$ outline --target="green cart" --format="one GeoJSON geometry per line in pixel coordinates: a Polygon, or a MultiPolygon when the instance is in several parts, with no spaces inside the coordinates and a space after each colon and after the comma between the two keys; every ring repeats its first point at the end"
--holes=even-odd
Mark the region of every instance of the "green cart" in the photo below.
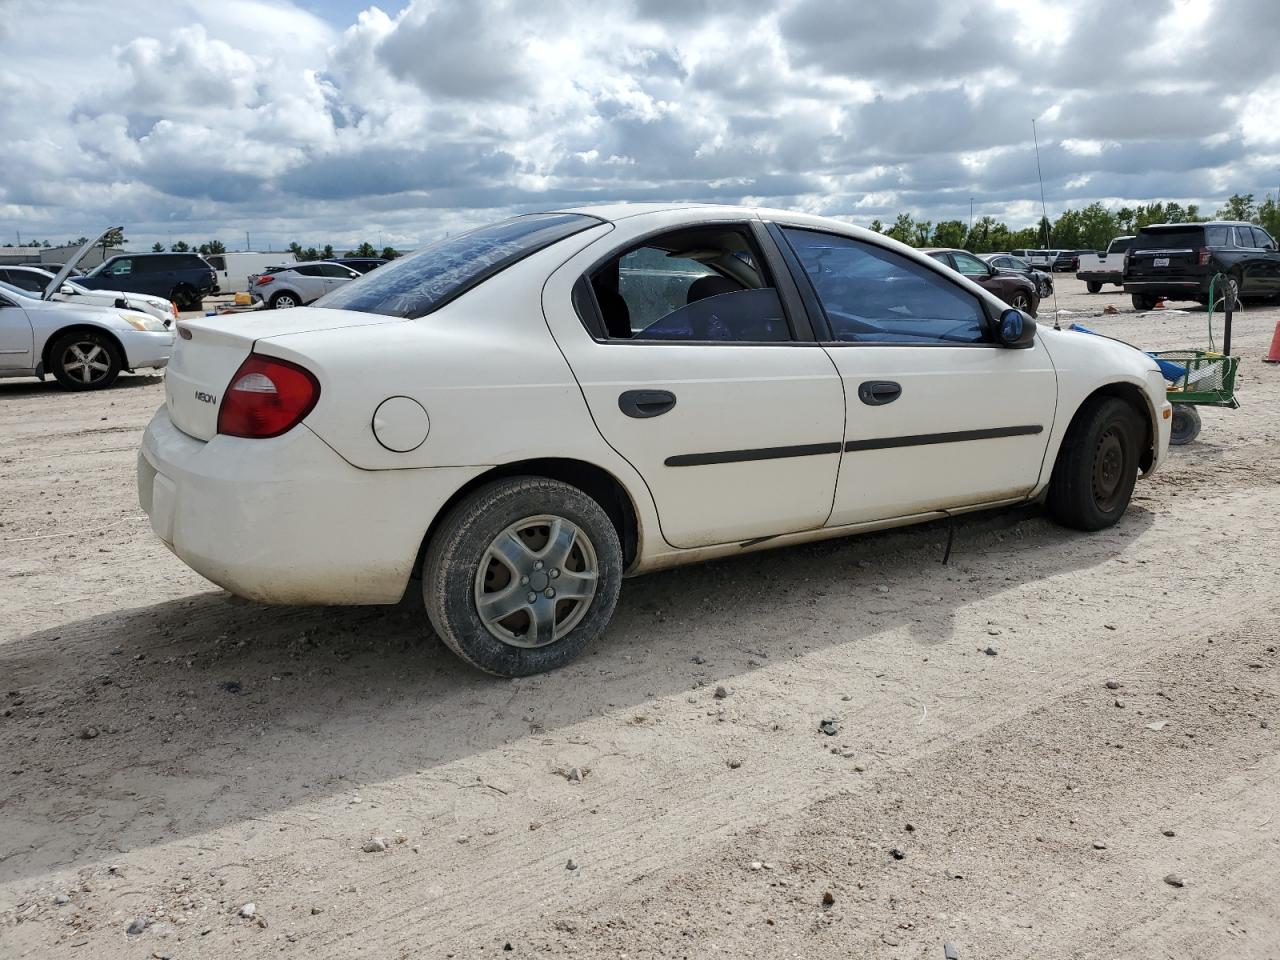
{"type": "Polygon", "coordinates": [[[1236,409],[1240,406],[1233,393],[1240,358],[1222,354],[1196,350],[1173,350],[1149,353],[1159,365],[1168,383],[1167,398],[1173,405],[1170,443],[1185,444],[1194,440],[1201,430],[1201,418],[1196,406],[1215,406],[1236,409]]]}

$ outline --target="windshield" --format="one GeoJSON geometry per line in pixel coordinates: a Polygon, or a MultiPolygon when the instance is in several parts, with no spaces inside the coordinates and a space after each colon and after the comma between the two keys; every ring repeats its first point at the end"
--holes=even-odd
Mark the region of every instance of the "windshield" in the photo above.
{"type": "Polygon", "coordinates": [[[397,259],[321,297],[313,306],[415,318],[426,315],[521,259],[571,235],[601,223],[596,217],[572,214],[537,214],[517,217],[439,241],[410,256],[397,259]]]}

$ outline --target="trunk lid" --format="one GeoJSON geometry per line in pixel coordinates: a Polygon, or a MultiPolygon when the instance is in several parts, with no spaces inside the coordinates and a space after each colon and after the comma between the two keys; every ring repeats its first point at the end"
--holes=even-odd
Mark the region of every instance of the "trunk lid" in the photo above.
{"type": "Polygon", "coordinates": [[[1204,228],[1193,225],[1179,225],[1170,227],[1146,228],[1135,238],[1128,252],[1128,266],[1125,279],[1146,280],[1157,280],[1175,276],[1184,277],[1190,274],[1200,274],[1205,271],[1198,263],[1200,250],[1205,244],[1204,228]]]}
{"type": "Polygon", "coordinates": [[[401,318],[339,310],[298,308],[286,310],[222,315],[179,321],[179,336],[165,374],[166,407],[174,425],[189,436],[206,441],[216,436],[219,405],[234,374],[259,341],[334,329],[409,322],[401,318]]]}

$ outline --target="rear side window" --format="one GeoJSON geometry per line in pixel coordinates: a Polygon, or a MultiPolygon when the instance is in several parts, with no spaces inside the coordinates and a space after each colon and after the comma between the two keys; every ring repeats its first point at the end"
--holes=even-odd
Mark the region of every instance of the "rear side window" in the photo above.
{"type": "Polygon", "coordinates": [[[797,228],[784,228],[784,233],[800,261],[822,305],[836,341],[879,343],[979,343],[985,341],[984,313],[978,299],[930,269],[888,250],[845,237],[797,228]]]}
{"type": "Polygon", "coordinates": [[[790,326],[771,278],[758,267],[762,260],[746,224],[719,224],[686,228],[648,238],[642,245],[624,251],[596,267],[589,278],[598,311],[598,323],[588,324],[611,341],[626,340],[701,343],[771,343],[791,340],[790,326]]]}
{"type": "Polygon", "coordinates": [[[361,283],[346,284],[317,300],[316,306],[412,318],[427,315],[521,259],[578,232],[603,222],[594,217],[571,214],[540,214],[517,217],[439,241],[410,256],[399,258],[369,273],[361,283]]]}
{"type": "MultiPolygon", "coordinates": [[[[1135,238],[1132,249],[1138,250],[1198,248],[1206,244],[1206,229],[1201,227],[1185,227],[1181,228],[1150,230],[1143,230],[1135,238]]],[[[1225,232],[1223,232],[1217,245],[1225,244],[1225,232]]],[[[1215,245],[1211,238],[1208,245],[1215,245]]],[[[1224,228],[1215,228],[1221,231],[1224,228]]]]}

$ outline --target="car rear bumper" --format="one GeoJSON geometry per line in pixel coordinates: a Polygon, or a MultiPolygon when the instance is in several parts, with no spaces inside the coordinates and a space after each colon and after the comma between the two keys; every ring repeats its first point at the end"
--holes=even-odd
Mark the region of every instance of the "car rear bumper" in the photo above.
{"type": "Polygon", "coordinates": [[[1174,298],[1192,299],[1208,295],[1209,277],[1190,277],[1185,276],[1128,278],[1124,279],[1123,288],[1126,293],[1151,294],[1174,298]]]}
{"type": "Polygon", "coordinates": [[[358,470],[341,458],[304,425],[274,439],[256,440],[219,436],[205,443],[180,432],[162,406],[146,429],[137,462],[139,501],[159,538],[192,569],[234,594],[264,602],[302,604],[372,604],[397,602],[403,595],[429,524],[453,493],[484,468],[434,468],[375,471],[358,470]]]}

